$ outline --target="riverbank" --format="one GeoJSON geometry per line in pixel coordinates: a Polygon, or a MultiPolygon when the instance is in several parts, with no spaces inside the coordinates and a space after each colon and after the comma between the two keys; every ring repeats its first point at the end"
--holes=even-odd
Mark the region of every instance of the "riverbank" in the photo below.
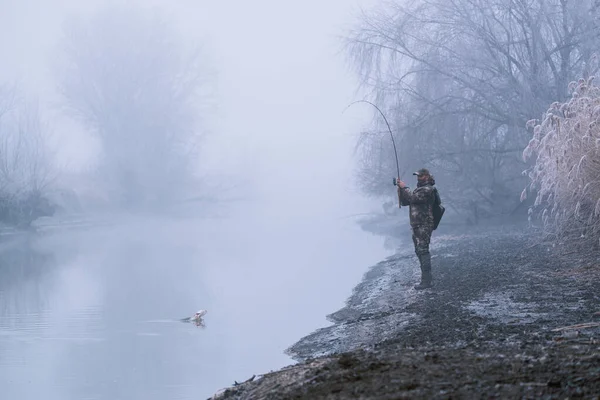
{"type": "Polygon", "coordinates": [[[412,288],[419,278],[417,262],[411,246],[406,246],[396,254],[371,268],[349,298],[346,307],[328,316],[332,324],[303,338],[289,348],[288,352],[299,364],[266,374],[220,393],[216,398],[229,399],[314,398],[456,398],[537,397],[554,398],[575,397],[593,398],[600,394],[600,330],[598,326],[571,328],[564,327],[585,323],[600,323],[600,271],[596,254],[558,252],[547,244],[538,243],[527,229],[521,226],[502,226],[489,230],[436,231],[432,247],[435,288],[419,293],[412,288]]]}

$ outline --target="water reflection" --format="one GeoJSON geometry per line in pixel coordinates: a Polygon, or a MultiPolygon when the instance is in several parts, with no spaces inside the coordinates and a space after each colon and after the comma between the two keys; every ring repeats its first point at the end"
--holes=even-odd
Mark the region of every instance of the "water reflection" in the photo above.
{"type": "Polygon", "coordinates": [[[200,374],[209,379],[219,368],[218,345],[204,343],[196,325],[182,323],[179,318],[184,310],[189,315],[204,299],[206,292],[199,276],[198,259],[193,248],[177,245],[157,246],[155,242],[119,234],[117,240],[106,240],[110,233],[105,232],[85,237],[65,237],[50,243],[38,238],[13,244],[2,251],[0,277],[0,293],[2,316],[0,324],[0,378],[4,398],[93,399],[163,399],[194,398],[198,389],[196,377],[200,374]]]}
{"type": "Polygon", "coordinates": [[[242,226],[237,218],[230,221],[141,221],[83,231],[56,233],[18,241],[0,251],[0,386],[5,399],[192,399],[205,398],[233,382],[293,363],[284,350],[305,334],[326,324],[325,315],[339,308],[369,264],[378,261],[383,256],[379,237],[369,237],[353,225],[324,227],[321,221],[310,221],[305,218],[283,224],[267,225],[261,221],[273,219],[256,217],[242,226]],[[183,323],[181,319],[192,315],[199,309],[209,310],[203,324],[183,323]]]}
{"type": "MultiPolygon", "coordinates": [[[[201,301],[202,285],[194,274],[195,256],[191,250],[169,245],[159,246],[155,243],[132,239],[110,244],[109,248],[101,246],[84,265],[88,271],[97,272],[95,280],[100,288],[101,312],[99,317],[103,330],[102,341],[93,346],[71,348],[71,354],[63,359],[63,369],[69,375],[85,377],[83,383],[70,388],[77,388],[77,392],[70,392],[74,399],[86,393],[94,393],[101,399],[132,398],[162,399],[167,398],[192,398],[194,380],[191,374],[210,373],[200,360],[203,351],[201,339],[190,325],[181,324],[177,319],[183,311],[201,301]],[[74,364],[73,359],[80,360],[74,364]]],[[[86,254],[93,250],[86,247],[86,254]]]]}
{"type": "Polygon", "coordinates": [[[21,322],[21,317],[31,315],[41,315],[43,310],[48,306],[48,298],[54,282],[52,274],[57,261],[51,252],[36,251],[30,239],[22,238],[3,245],[0,249],[2,255],[0,259],[0,317],[4,326],[17,328],[21,322]],[[45,284],[41,284],[42,280],[46,280],[45,284]]]}
{"type": "Polygon", "coordinates": [[[0,259],[0,372],[3,398],[32,398],[37,392],[29,390],[35,380],[48,382],[49,376],[44,376],[45,364],[34,356],[39,349],[39,339],[52,337],[51,326],[47,311],[51,308],[52,296],[58,284],[55,255],[50,252],[40,251],[31,240],[21,238],[12,242],[3,244],[0,259]]]}

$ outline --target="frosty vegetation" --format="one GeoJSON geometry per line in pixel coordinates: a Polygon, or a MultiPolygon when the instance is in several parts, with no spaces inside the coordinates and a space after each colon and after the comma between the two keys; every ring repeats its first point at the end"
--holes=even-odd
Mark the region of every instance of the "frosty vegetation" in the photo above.
{"type": "Polygon", "coordinates": [[[533,160],[533,166],[527,171],[532,183],[522,192],[522,200],[530,193],[535,196],[535,204],[530,210],[530,222],[541,221],[546,233],[562,240],[575,237],[587,244],[599,245],[600,235],[600,88],[593,83],[593,77],[569,84],[573,94],[567,102],[554,102],[543,115],[541,120],[531,120],[528,124],[533,130],[533,136],[523,153],[524,161],[533,160]]]}
{"type": "MultiPolygon", "coordinates": [[[[526,207],[519,208],[519,193],[528,182],[522,172],[526,167],[520,155],[531,137],[526,128],[526,122],[541,115],[550,103],[567,101],[569,82],[596,72],[589,60],[600,48],[600,12],[597,1],[531,0],[395,0],[382,3],[375,11],[363,14],[356,29],[349,34],[346,41],[351,62],[357,69],[364,87],[371,91],[376,102],[382,106],[394,128],[399,146],[401,170],[409,172],[422,166],[431,169],[449,207],[467,221],[475,223],[481,218],[511,214],[526,207]]],[[[395,196],[389,182],[395,171],[393,150],[379,119],[376,125],[362,136],[359,145],[361,160],[358,176],[363,191],[374,196],[395,196]]]]}

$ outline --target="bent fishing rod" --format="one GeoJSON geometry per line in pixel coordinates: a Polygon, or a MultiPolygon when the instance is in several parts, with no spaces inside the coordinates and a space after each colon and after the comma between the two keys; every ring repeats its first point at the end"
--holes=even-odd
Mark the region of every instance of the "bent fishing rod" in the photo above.
{"type": "MultiPolygon", "coordinates": [[[[375,108],[379,113],[382,117],[385,122],[392,141],[394,151],[397,170],[397,174],[398,180],[401,176],[400,173],[398,157],[396,145],[392,130],[388,121],[384,114],[378,106],[371,102],[367,100],[360,100],[350,103],[344,110],[344,112],[351,106],[357,103],[365,103],[369,104],[375,108]]],[[[396,177],[393,180],[393,185],[397,185],[396,177]]],[[[401,200],[399,197],[399,208],[401,208],[401,200]]]]}

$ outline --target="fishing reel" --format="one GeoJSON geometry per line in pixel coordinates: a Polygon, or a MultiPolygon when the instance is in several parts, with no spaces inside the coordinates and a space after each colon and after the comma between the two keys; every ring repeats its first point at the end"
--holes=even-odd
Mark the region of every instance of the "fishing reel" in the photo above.
{"type": "MultiPolygon", "coordinates": [[[[393,178],[393,184],[394,186],[398,186],[398,180],[397,178],[393,178]]],[[[404,187],[409,187],[407,186],[406,186],[404,187]]]]}
{"type": "MultiPolygon", "coordinates": [[[[400,191],[398,191],[398,200],[399,202],[398,207],[401,208],[402,208],[402,200],[400,195],[400,191]]],[[[394,186],[398,186],[398,178],[394,177],[392,181],[394,186]]]]}

